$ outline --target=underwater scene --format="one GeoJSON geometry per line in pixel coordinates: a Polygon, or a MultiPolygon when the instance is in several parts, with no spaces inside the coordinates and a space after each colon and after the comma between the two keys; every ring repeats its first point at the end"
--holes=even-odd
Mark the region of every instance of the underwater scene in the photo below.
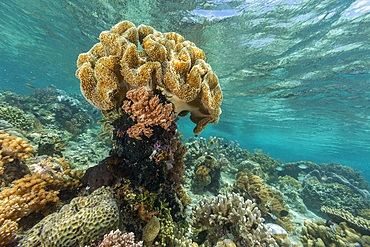
{"type": "Polygon", "coordinates": [[[353,247],[370,246],[370,0],[181,0],[175,1],[153,0],[7,0],[0,2],[0,246],[109,247],[173,246],[186,247],[251,247],[266,246],[353,247]]]}

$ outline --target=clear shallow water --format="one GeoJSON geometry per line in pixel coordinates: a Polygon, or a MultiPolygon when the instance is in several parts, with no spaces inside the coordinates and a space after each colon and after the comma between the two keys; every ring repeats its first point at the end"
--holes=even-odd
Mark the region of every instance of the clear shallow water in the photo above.
{"type": "MultiPolygon", "coordinates": [[[[370,1],[177,1],[173,3],[166,1],[36,1],[20,1],[1,1],[0,6],[0,57],[0,89],[26,94],[34,92],[23,84],[28,83],[41,88],[52,84],[69,92],[79,92],[79,81],[74,76],[78,54],[86,51],[98,41],[99,32],[109,29],[119,21],[128,20],[137,25],[144,24],[149,25],[162,32],[176,31],[205,51],[208,62],[219,77],[224,94],[223,113],[218,124],[207,127],[202,136],[216,135],[239,141],[242,147],[251,150],[256,147],[260,147],[272,156],[284,162],[306,160],[321,163],[336,162],[363,170],[365,175],[370,181],[370,123],[369,119],[370,91],[370,1]]],[[[189,136],[194,126],[183,118],[180,123],[181,129],[189,136]]]]}

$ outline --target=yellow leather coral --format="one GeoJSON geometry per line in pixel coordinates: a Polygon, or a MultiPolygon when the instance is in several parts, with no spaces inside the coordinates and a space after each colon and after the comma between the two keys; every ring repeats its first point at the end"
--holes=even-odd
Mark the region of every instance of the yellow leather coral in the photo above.
{"type": "Polygon", "coordinates": [[[210,65],[206,63],[204,52],[182,36],[174,32],[166,33],[161,33],[148,26],[141,25],[137,28],[128,20],[117,24],[109,31],[105,31],[100,34],[100,43],[95,44],[87,53],[80,54],[78,58],[76,75],[80,80],[81,91],[85,98],[95,107],[105,112],[117,109],[121,106],[128,90],[144,86],[148,89],[161,89],[168,99],[174,106],[175,113],[180,116],[186,116],[190,111],[190,118],[196,125],[193,133],[198,134],[205,128],[208,123],[217,123],[221,112],[222,93],[217,77],[213,72],[210,65]],[[138,43],[141,43],[141,52],[138,43]]]}

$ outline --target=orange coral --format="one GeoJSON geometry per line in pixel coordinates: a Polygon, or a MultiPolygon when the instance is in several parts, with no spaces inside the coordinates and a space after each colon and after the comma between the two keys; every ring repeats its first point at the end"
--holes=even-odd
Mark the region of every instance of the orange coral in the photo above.
{"type": "Polygon", "coordinates": [[[0,131],[0,163],[6,163],[14,161],[16,159],[20,161],[22,161],[31,157],[32,156],[31,152],[33,152],[33,148],[32,147],[28,145],[28,141],[26,140],[22,140],[22,138],[3,132],[5,131],[0,131]]]}
{"type": "MultiPolygon", "coordinates": [[[[163,34],[146,25],[141,25],[137,28],[130,21],[124,21],[117,24],[109,31],[105,31],[100,34],[100,42],[87,52],[78,56],[76,76],[80,79],[81,92],[91,104],[104,112],[112,110],[120,106],[129,89],[145,86],[150,89],[161,88],[170,102],[174,104],[174,110],[177,115],[184,116],[191,112],[190,119],[197,124],[193,132],[198,134],[205,128],[208,123],[217,123],[221,112],[222,93],[217,77],[213,72],[209,64],[205,63],[205,56],[203,51],[196,47],[194,43],[187,41],[179,34],[172,32],[163,34]],[[139,51],[138,42],[139,40],[143,51],[139,51]]],[[[136,135],[139,133],[131,133],[136,135]]]]}
{"type": "Polygon", "coordinates": [[[145,206],[142,202],[141,204],[135,205],[134,208],[136,210],[138,210],[138,212],[140,219],[146,222],[148,222],[153,216],[158,214],[158,212],[157,211],[149,212],[146,209],[146,204],[145,206]]]}
{"type": "Polygon", "coordinates": [[[48,205],[51,203],[57,203],[59,200],[58,194],[60,189],[72,188],[76,188],[80,185],[78,181],[73,179],[54,179],[49,174],[43,175],[37,173],[35,174],[26,176],[13,182],[14,186],[6,189],[0,192],[0,245],[2,246],[7,244],[16,237],[15,232],[17,229],[17,222],[23,217],[37,211],[48,209],[48,205]]]}
{"type": "Polygon", "coordinates": [[[132,119],[138,121],[135,125],[131,127],[126,131],[131,138],[135,138],[141,140],[141,135],[143,134],[149,138],[152,134],[152,130],[150,127],[158,125],[166,129],[170,127],[172,123],[175,119],[172,108],[172,104],[164,104],[160,102],[158,95],[153,96],[153,91],[148,91],[143,87],[136,90],[132,90],[128,91],[126,95],[129,100],[124,101],[122,108],[124,109],[126,113],[130,114],[132,119]]]}

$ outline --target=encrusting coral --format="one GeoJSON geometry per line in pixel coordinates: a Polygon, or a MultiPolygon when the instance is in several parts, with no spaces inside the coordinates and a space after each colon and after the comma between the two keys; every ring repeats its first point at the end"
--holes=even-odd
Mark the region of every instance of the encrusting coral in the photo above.
{"type": "Polygon", "coordinates": [[[234,236],[237,246],[278,246],[271,235],[271,231],[267,229],[263,222],[265,221],[261,216],[261,212],[258,208],[256,203],[254,203],[250,200],[244,200],[243,197],[236,193],[231,193],[224,196],[220,195],[200,202],[198,206],[192,210],[194,214],[192,223],[193,227],[203,230],[207,229],[206,243],[215,245],[218,239],[224,237],[228,238],[230,234],[234,236]]]}
{"type": "Polygon", "coordinates": [[[76,197],[68,204],[62,207],[60,211],[47,216],[34,226],[22,240],[20,246],[83,246],[100,239],[112,230],[117,229],[119,221],[119,212],[117,203],[114,198],[112,190],[102,187],[93,192],[92,194],[86,197],[76,197]]]}
{"type": "Polygon", "coordinates": [[[76,75],[81,81],[80,87],[83,95],[91,104],[105,113],[121,106],[126,94],[131,88],[146,87],[151,90],[160,89],[167,98],[173,104],[176,115],[184,116],[191,112],[190,118],[195,124],[194,133],[198,134],[210,123],[217,123],[221,112],[220,106],[223,97],[217,76],[213,72],[210,65],[206,63],[203,51],[177,33],[161,33],[148,26],[141,25],[137,28],[130,21],[124,21],[117,24],[109,31],[105,31],[100,34],[100,43],[95,44],[87,53],[80,54],[77,63],[76,75]],[[139,51],[138,42],[140,42],[143,51],[139,51]]]}
{"type": "Polygon", "coordinates": [[[141,141],[141,135],[143,134],[149,138],[153,133],[153,129],[149,128],[157,124],[166,130],[170,127],[175,118],[171,104],[164,104],[160,102],[158,95],[153,96],[153,91],[147,91],[144,86],[136,90],[131,90],[127,92],[126,97],[130,100],[125,100],[122,107],[128,115],[129,114],[132,120],[136,121],[138,122],[127,130],[127,134],[132,138],[135,138],[141,141]]]}

